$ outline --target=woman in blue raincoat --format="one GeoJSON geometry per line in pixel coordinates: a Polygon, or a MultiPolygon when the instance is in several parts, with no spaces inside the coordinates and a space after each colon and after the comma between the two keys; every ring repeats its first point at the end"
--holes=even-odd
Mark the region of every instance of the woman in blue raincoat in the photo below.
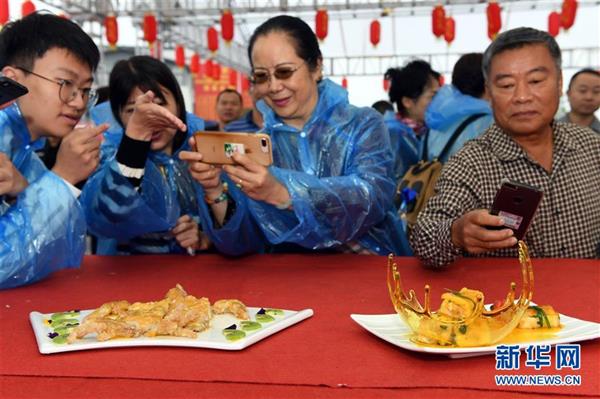
{"type": "Polygon", "coordinates": [[[425,121],[429,129],[427,151],[423,158],[429,160],[437,159],[444,164],[454,154],[463,147],[466,142],[482,134],[493,122],[492,110],[487,97],[482,69],[482,53],[469,53],[460,57],[453,69],[451,85],[446,85],[441,88],[430,103],[425,113],[425,121]],[[462,122],[474,115],[479,116],[463,128],[463,130],[444,156],[440,157],[441,152],[462,122]]]}
{"type": "Polygon", "coordinates": [[[439,73],[433,70],[429,64],[422,60],[414,60],[402,68],[391,68],[385,73],[385,78],[391,82],[389,93],[390,101],[395,104],[398,112],[397,114],[389,111],[383,116],[390,135],[391,142],[395,157],[394,170],[394,181],[399,182],[409,168],[421,159],[422,143],[421,139],[427,131],[424,121],[425,110],[439,88],[439,73]]]}
{"type": "Polygon", "coordinates": [[[135,56],[116,64],[110,74],[109,93],[110,102],[99,105],[91,112],[95,122],[112,122],[102,147],[101,163],[97,171],[87,182],[82,193],[82,199],[90,232],[98,237],[98,254],[183,253],[207,248],[208,242],[198,227],[197,201],[201,190],[191,177],[186,164],[178,158],[178,153],[187,147],[187,135],[204,128],[202,120],[186,112],[180,88],[171,70],[163,63],[149,56],[135,56]]]}
{"type": "Polygon", "coordinates": [[[245,154],[233,154],[235,165],[227,165],[220,168],[202,162],[202,153],[182,152],[180,156],[190,162],[191,175],[205,188],[206,200],[201,209],[203,225],[214,244],[222,252],[233,255],[259,251],[319,250],[323,249],[370,254],[410,253],[392,202],[395,186],[392,177],[393,156],[389,144],[389,136],[380,115],[371,108],[357,108],[348,104],[347,93],[342,87],[322,77],[322,58],[317,39],[308,25],[297,17],[279,16],[266,21],[253,33],[248,50],[253,69],[252,78],[254,88],[259,98],[258,107],[264,118],[264,132],[271,136],[274,164],[267,168],[252,161],[245,154]]]}

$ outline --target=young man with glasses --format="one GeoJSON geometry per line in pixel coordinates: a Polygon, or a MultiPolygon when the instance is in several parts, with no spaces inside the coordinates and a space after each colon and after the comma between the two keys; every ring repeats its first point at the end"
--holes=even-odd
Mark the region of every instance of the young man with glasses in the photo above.
{"type": "Polygon", "coordinates": [[[29,93],[19,99],[12,105],[0,111],[0,288],[8,288],[36,281],[59,269],[78,266],[84,253],[86,227],[84,215],[78,202],[79,190],[73,186],[89,177],[98,164],[100,144],[106,125],[75,128],[94,99],[92,87],[93,75],[100,57],[97,47],[88,35],[74,22],[49,14],[34,13],[24,18],[7,24],[0,33],[0,69],[2,74],[27,87],[29,93]],[[48,139],[61,141],[54,166],[49,171],[36,154],[48,139]]]}

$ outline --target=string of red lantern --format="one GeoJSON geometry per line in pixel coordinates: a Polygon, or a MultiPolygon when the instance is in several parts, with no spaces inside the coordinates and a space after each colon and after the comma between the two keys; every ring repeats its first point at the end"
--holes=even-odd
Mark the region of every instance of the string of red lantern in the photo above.
{"type": "Polygon", "coordinates": [[[323,41],[327,37],[328,31],[328,14],[326,9],[319,9],[316,14],[315,19],[315,25],[316,35],[319,40],[323,41]]]}
{"type": "Polygon", "coordinates": [[[235,87],[237,86],[237,71],[233,69],[230,69],[229,72],[229,85],[235,87]]]}
{"type": "Polygon", "coordinates": [[[198,75],[200,72],[200,67],[201,63],[200,60],[200,56],[198,53],[194,53],[191,57],[190,62],[190,72],[194,75],[198,75]]]}
{"type": "Polygon", "coordinates": [[[432,32],[436,37],[440,37],[444,35],[446,30],[446,21],[445,10],[443,5],[439,4],[434,7],[432,14],[432,32]]]}
{"type": "Polygon", "coordinates": [[[228,44],[233,40],[234,34],[234,19],[231,11],[228,9],[223,11],[220,22],[221,26],[221,35],[224,41],[228,44]]]}
{"type": "Polygon", "coordinates": [[[377,20],[373,20],[370,25],[370,40],[371,44],[375,47],[379,44],[381,36],[381,26],[379,21],[377,20]]]}
{"type": "Polygon", "coordinates": [[[21,7],[21,13],[22,17],[24,17],[36,11],[36,8],[33,2],[29,0],[23,1],[21,7]]]}
{"type": "Polygon", "coordinates": [[[346,77],[343,77],[341,83],[342,87],[347,90],[348,88],[348,81],[346,77]]]}
{"type": "Polygon", "coordinates": [[[157,39],[157,24],[156,17],[151,13],[145,13],[143,20],[143,27],[144,39],[151,47],[157,39]]]}
{"type": "Polygon", "coordinates": [[[175,46],[175,64],[180,68],[184,68],[185,66],[185,51],[184,46],[183,46],[179,44],[175,46]]]}
{"type": "Polygon", "coordinates": [[[561,26],[566,30],[570,29],[573,25],[575,20],[577,8],[578,5],[577,0],[564,0],[562,5],[561,14],[561,26]]]}
{"type": "Polygon", "coordinates": [[[105,32],[105,36],[108,43],[111,48],[115,48],[118,41],[118,23],[116,15],[113,13],[109,13],[104,20],[105,32]]]}
{"type": "Polygon", "coordinates": [[[209,60],[206,61],[204,67],[204,76],[212,78],[213,76],[213,70],[214,68],[213,61],[209,59],[209,60]]]}
{"type": "Polygon", "coordinates": [[[213,79],[216,80],[220,80],[221,78],[221,66],[219,63],[215,62],[213,65],[213,79]]]}
{"type": "Polygon", "coordinates": [[[218,35],[217,30],[213,27],[209,27],[207,30],[207,44],[210,51],[214,53],[218,50],[219,44],[218,35]]]}
{"type": "Polygon", "coordinates": [[[383,88],[385,92],[389,91],[390,85],[390,80],[386,79],[383,79],[383,88]]]}
{"type": "Polygon", "coordinates": [[[0,27],[7,23],[8,22],[10,17],[9,4],[9,0],[0,0],[0,27]]]}
{"type": "Polygon", "coordinates": [[[560,14],[556,12],[552,12],[549,14],[548,21],[548,32],[551,36],[555,37],[559,34],[560,30],[561,20],[560,14]]]}
{"type": "Polygon", "coordinates": [[[455,37],[455,22],[454,18],[450,16],[450,17],[446,18],[446,28],[444,34],[444,38],[445,40],[448,44],[449,45],[454,41],[455,37]]]}
{"type": "Polygon", "coordinates": [[[501,9],[499,4],[495,0],[491,0],[488,4],[486,11],[487,16],[488,32],[488,37],[493,41],[499,32],[500,32],[502,24],[501,19],[501,9]]]}

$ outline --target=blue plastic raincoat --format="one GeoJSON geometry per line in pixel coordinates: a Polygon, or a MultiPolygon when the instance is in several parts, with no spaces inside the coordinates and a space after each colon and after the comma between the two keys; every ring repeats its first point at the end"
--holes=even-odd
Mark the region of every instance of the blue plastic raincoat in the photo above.
{"type": "Polygon", "coordinates": [[[492,110],[488,102],[462,93],[452,85],[445,85],[438,91],[426,110],[425,117],[426,124],[430,128],[427,146],[427,160],[437,158],[448,141],[461,122],[471,115],[483,113],[485,115],[468,124],[443,159],[439,159],[443,164],[451,156],[461,149],[467,141],[479,136],[492,124],[493,120],[492,110]]]}
{"type": "Polygon", "coordinates": [[[264,202],[252,200],[230,183],[230,191],[237,209],[222,228],[214,227],[206,204],[202,204],[201,216],[207,232],[218,249],[225,253],[234,255],[264,250],[278,244],[295,244],[308,249],[344,249],[353,244],[378,254],[410,254],[410,250],[392,202],[395,188],[392,178],[393,157],[386,128],[380,115],[374,109],[353,107],[348,102],[346,90],[329,80],[324,80],[318,85],[319,97],[317,106],[302,131],[284,124],[262,100],[257,104],[265,120],[264,132],[271,135],[274,163],[269,169],[273,176],[287,188],[292,200],[293,210],[281,210],[264,202]]]}
{"type": "Polygon", "coordinates": [[[76,198],[66,182],[46,168],[34,151],[44,146],[45,138],[31,142],[30,134],[17,104],[0,111],[0,152],[6,153],[14,165],[30,184],[10,205],[6,202],[7,198],[0,196],[0,289],[9,288],[38,281],[54,271],[65,268],[78,267],[84,254],[86,225],[83,212],[76,198]]]}
{"type": "MultiPolygon", "coordinates": [[[[135,253],[184,253],[185,251],[169,233],[180,216],[187,214],[198,220],[198,211],[197,198],[203,198],[199,186],[190,175],[187,164],[178,157],[179,151],[190,148],[187,141],[170,156],[160,152],[149,151],[139,192],[121,173],[115,158],[124,131],[112,116],[109,103],[103,103],[92,109],[92,117],[97,124],[107,122],[111,125],[105,136],[105,140],[101,148],[101,163],[95,173],[88,179],[81,196],[90,232],[99,238],[97,253],[104,255],[135,253]]],[[[204,121],[188,112],[186,120],[188,136],[204,128],[204,121]]]]}
{"type": "Polygon", "coordinates": [[[393,178],[395,182],[399,182],[409,168],[420,160],[421,150],[421,141],[412,128],[401,121],[393,111],[387,111],[384,115],[384,121],[390,135],[391,147],[394,155],[393,178]]]}

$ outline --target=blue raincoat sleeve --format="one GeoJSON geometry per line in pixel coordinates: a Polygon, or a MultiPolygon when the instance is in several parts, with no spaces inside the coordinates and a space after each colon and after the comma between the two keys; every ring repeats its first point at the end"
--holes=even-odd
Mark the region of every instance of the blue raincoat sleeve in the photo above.
{"type": "Polygon", "coordinates": [[[421,149],[422,144],[411,127],[398,120],[394,112],[389,111],[384,114],[384,120],[389,132],[394,159],[393,174],[394,181],[398,182],[404,175],[412,165],[417,163],[420,159],[421,149]]]}
{"type": "Polygon", "coordinates": [[[265,251],[267,242],[259,227],[252,218],[248,209],[248,198],[236,188],[234,184],[223,174],[223,180],[228,183],[230,197],[235,206],[235,210],[226,222],[224,226],[218,226],[214,223],[211,212],[208,205],[202,200],[203,196],[200,196],[199,205],[201,223],[204,231],[209,237],[219,252],[232,256],[236,256],[253,253],[260,253],[265,251]]]}
{"type": "MultiPolygon", "coordinates": [[[[101,163],[97,170],[88,180],[84,188],[81,198],[85,211],[90,232],[96,236],[113,238],[123,242],[146,233],[168,231],[173,227],[181,214],[177,196],[177,191],[169,189],[159,168],[154,162],[147,160],[141,187],[139,191],[121,173],[115,157],[124,131],[112,123],[101,149],[101,163]]],[[[95,122],[110,121],[112,116],[108,115],[111,109],[102,103],[92,112],[95,122]]],[[[201,119],[189,116],[193,123],[188,124],[188,132],[203,129],[203,123],[201,119]]]]}
{"type": "Polygon", "coordinates": [[[287,242],[294,243],[310,249],[328,248],[357,240],[368,232],[370,228],[384,219],[387,211],[391,208],[395,185],[391,178],[393,157],[390,148],[389,135],[381,117],[373,110],[351,108],[332,114],[328,123],[334,134],[346,141],[345,152],[331,156],[338,163],[329,165],[330,170],[338,170],[342,172],[338,175],[327,177],[319,177],[313,174],[300,171],[271,167],[271,172],[288,190],[292,199],[293,211],[282,210],[263,202],[248,200],[250,210],[269,242],[276,244],[287,242]]]}
{"type": "MultiPolygon", "coordinates": [[[[0,151],[6,153],[17,168],[30,184],[10,205],[5,203],[0,208],[0,289],[10,288],[38,281],[53,272],[65,268],[78,267],[84,254],[86,225],[82,210],[77,200],[66,183],[55,174],[47,170],[30,145],[25,144],[29,139],[29,134],[18,112],[16,104],[8,109],[0,112],[0,151]]],[[[6,198],[0,198],[1,203],[6,198]]]]}

